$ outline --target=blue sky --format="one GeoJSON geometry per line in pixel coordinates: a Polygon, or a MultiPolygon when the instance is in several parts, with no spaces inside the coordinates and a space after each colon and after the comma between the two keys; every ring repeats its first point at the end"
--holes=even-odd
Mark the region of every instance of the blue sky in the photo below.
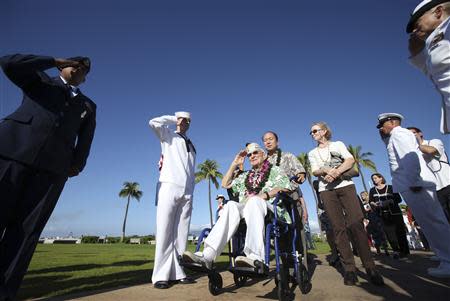
{"type": "MultiPolygon", "coordinates": [[[[246,142],[255,141],[260,143],[260,135],[268,129],[279,134],[282,149],[296,154],[309,151],[315,146],[308,134],[312,122],[322,120],[328,122],[334,133],[334,139],[363,147],[363,151],[371,151],[378,170],[389,178],[386,152],[375,127],[377,115],[382,112],[400,112],[406,117],[405,125],[414,125],[424,130],[425,136],[444,140],[449,150],[449,138],[439,134],[440,99],[430,80],[408,63],[406,24],[410,12],[419,1],[413,0],[345,1],[195,1],[94,1],[80,0],[73,4],[62,1],[2,0],[0,4],[0,55],[15,53],[29,53],[63,57],[86,55],[92,59],[92,69],[87,81],[80,89],[98,104],[97,129],[87,167],[79,177],[70,179],[45,230],[44,235],[90,234],[95,235],[120,235],[126,202],[118,197],[123,181],[138,181],[144,194],[140,202],[131,203],[126,234],[148,234],[154,232],[156,209],[154,205],[155,188],[158,177],[157,163],[160,152],[159,142],[148,126],[149,118],[185,109],[193,114],[190,135],[196,146],[198,164],[208,158],[216,160],[224,173],[236,153],[246,142]]],[[[21,103],[21,92],[0,73],[0,117],[10,113],[21,103]]],[[[209,222],[206,182],[196,185],[192,225],[193,230],[209,222]]],[[[313,225],[317,224],[313,199],[310,188],[305,183],[303,187],[313,225]]],[[[358,191],[362,191],[360,179],[356,179],[358,191]]],[[[364,170],[367,179],[371,172],[364,170]]]]}

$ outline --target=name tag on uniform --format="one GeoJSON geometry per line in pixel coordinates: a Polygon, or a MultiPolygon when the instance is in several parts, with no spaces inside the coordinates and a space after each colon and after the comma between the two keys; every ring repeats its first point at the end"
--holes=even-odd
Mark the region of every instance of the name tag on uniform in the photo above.
{"type": "Polygon", "coordinates": [[[85,116],[86,116],[87,112],[88,111],[83,111],[83,112],[80,117],[81,117],[82,120],[85,116]]]}

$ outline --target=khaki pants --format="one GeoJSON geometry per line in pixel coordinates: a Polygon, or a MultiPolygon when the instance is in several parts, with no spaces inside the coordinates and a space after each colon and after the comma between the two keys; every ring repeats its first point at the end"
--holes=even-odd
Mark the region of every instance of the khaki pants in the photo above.
{"type": "Polygon", "coordinates": [[[341,260],[345,271],[356,271],[355,263],[352,250],[349,241],[353,241],[363,264],[365,268],[374,268],[375,264],[372,258],[367,239],[367,234],[362,223],[363,215],[356,192],[354,184],[344,187],[320,192],[320,196],[322,200],[334,232],[336,246],[341,256],[341,260]],[[353,239],[350,239],[347,232],[347,228],[349,229],[353,239]]]}

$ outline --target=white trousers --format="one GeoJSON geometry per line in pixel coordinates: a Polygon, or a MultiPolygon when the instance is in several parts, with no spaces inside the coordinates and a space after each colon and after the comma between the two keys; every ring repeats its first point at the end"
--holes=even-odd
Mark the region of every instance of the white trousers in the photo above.
{"type": "Polygon", "coordinates": [[[154,266],[152,278],[152,282],[174,280],[182,279],[186,276],[182,268],[178,262],[178,255],[182,255],[186,248],[192,209],[192,199],[184,197],[185,188],[171,183],[161,183],[158,195],[158,201],[156,219],[156,246],[154,266]]]}
{"type": "Polygon", "coordinates": [[[400,194],[411,209],[414,216],[424,233],[429,243],[431,248],[440,259],[440,260],[450,264],[450,226],[446,218],[442,208],[437,198],[436,190],[424,187],[420,192],[416,193],[411,191],[401,192],[400,194]]]}
{"type": "Polygon", "coordinates": [[[242,218],[244,218],[247,226],[244,250],[245,255],[251,259],[263,261],[265,255],[264,232],[264,220],[267,213],[267,206],[266,201],[258,197],[254,196],[249,198],[245,204],[232,201],[228,202],[221,211],[220,217],[205,240],[205,248],[208,247],[212,248],[215,252],[216,257],[220,255],[226,244],[232,237],[236,231],[242,218]]]}

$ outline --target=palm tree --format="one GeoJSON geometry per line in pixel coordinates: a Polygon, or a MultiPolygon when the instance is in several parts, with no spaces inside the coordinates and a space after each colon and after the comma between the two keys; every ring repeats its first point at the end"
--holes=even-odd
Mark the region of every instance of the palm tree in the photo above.
{"type": "Polygon", "coordinates": [[[139,190],[139,183],[135,182],[124,182],[122,190],[119,193],[119,197],[125,198],[126,197],[127,198],[127,202],[125,215],[123,224],[121,242],[123,242],[125,237],[125,232],[127,217],[130,200],[132,198],[137,199],[135,200],[139,201],[143,194],[143,192],[139,190]]]}
{"type": "Polygon", "coordinates": [[[374,172],[378,171],[376,169],[375,163],[369,159],[368,158],[368,157],[373,155],[373,153],[369,152],[361,153],[361,146],[359,146],[353,147],[352,145],[348,145],[348,150],[353,156],[355,160],[354,168],[360,173],[363,186],[365,191],[368,191],[367,187],[365,182],[363,173],[361,169],[361,166],[366,167],[374,172]]]}
{"type": "Polygon", "coordinates": [[[209,204],[210,218],[211,228],[213,225],[213,219],[211,199],[211,181],[215,186],[217,190],[219,188],[219,184],[217,178],[221,178],[224,176],[218,170],[219,168],[218,163],[214,160],[207,159],[202,163],[197,166],[199,171],[195,173],[195,182],[198,183],[204,180],[208,180],[208,188],[209,204]]]}
{"type": "Polygon", "coordinates": [[[312,190],[313,194],[316,204],[316,212],[318,220],[320,230],[322,229],[319,216],[319,209],[318,204],[319,200],[313,185],[312,178],[311,166],[308,158],[308,154],[306,153],[300,153],[297,157],[297,158],[303,166],[305,168],[306,174],[306,178],[312,190]]]}

